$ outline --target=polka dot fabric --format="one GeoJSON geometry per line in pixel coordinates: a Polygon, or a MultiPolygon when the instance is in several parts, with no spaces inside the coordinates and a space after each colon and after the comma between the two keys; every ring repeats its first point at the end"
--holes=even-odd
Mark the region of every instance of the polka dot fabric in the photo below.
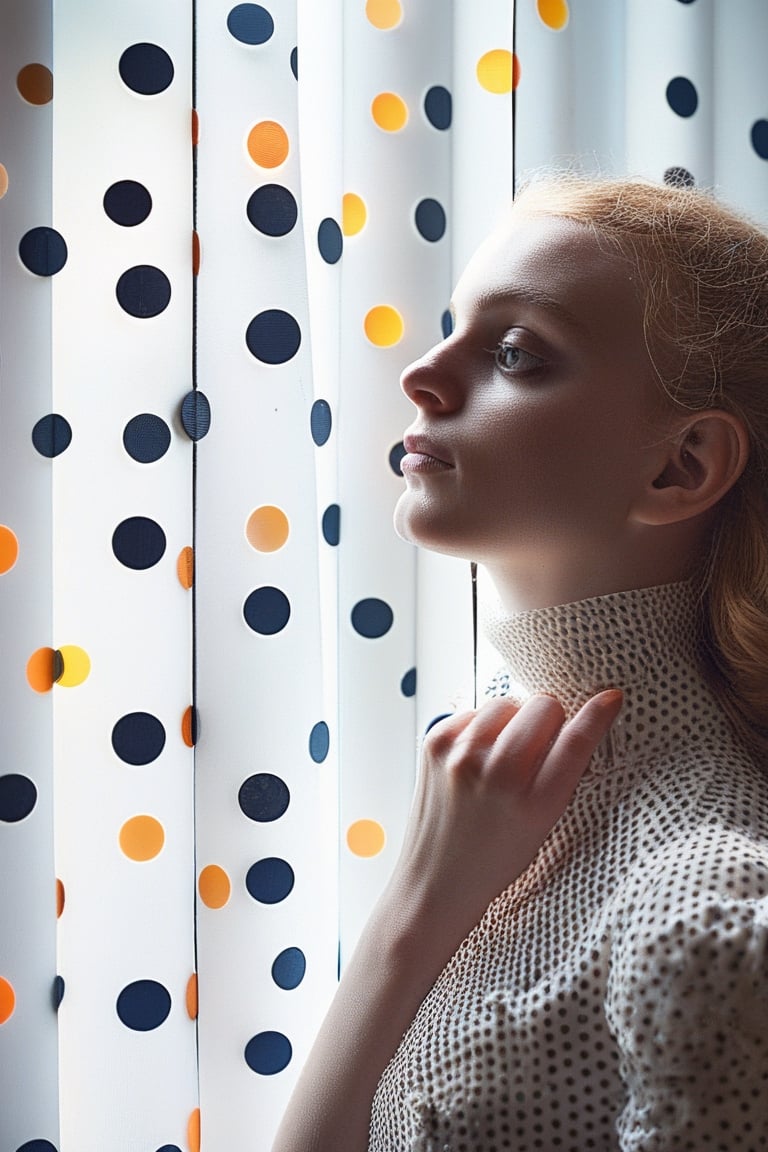
{"type": "Polygon", "coordinates": [[[499,610],[489,612],[488,635],[508,664],[491,689],[496,694],[554,692],[571,715],[596,689],[619,685],[626,695],[622,715],[595,755],[569,806],[527,871],[492,903],[438,978],[381,1080],[373,1110],[370,1151],[452,1147],[456,1152],[547,1149],[696,1149],[725,1146],[732,1152],[762,1147],[768,1125],[765,1084],[768,1037],[768,1001],[763,968],[768,936],[768,786],[765,775],[735,737],[701,670],[695,590],[685,584],[618,594],[510,617],[499,610]]]}

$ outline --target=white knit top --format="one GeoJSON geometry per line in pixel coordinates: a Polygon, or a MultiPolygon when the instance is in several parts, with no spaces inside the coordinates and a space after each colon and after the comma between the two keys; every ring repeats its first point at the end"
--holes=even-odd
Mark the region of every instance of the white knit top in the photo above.
{"type": "MultiPolygon", "coordinates": [[[[555,694],[569,713],[600,688],[621,687],[625,694],[624,711],[597,752],[569,807],[526,872],[493,902],[432,987],[380,1081],[372,1109],[369,1152],[668,1152],[672,1150],[746,1152],[768,1149],[768,780],[736,737],[701,672],[695,595],[687,583],[614,594],[510,617],[496,611],[486,623],[493,642],[507,662],[510,682],[555,694]]],[[[495,691],[508,691],[504,676],[495,691]]]]}

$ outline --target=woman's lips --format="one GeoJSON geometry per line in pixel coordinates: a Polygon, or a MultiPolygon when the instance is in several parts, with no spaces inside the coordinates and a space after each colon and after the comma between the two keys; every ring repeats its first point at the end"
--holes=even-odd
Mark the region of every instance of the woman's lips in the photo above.
{"type": "Polygon", "coordinates": [[[444,452],[441,448],[426,437],[418,435],[405,435],[403,442],[406,452],[400,462],[400,467],[403,473],[411,473],[438,472],[452,469],[454,465],[444,458],[444,452]]]}

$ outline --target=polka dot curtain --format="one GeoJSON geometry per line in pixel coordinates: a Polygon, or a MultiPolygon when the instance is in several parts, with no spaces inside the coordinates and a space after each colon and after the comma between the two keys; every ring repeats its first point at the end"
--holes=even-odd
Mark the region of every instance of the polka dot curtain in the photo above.
{"type": "Polygon", "coordinates": [[[344,961],[395,859],[410,800],[419,732],[471,687],[470,583],[466,565],[413,553],[390,529],[409,405],[397,387],[403,366],[450,332],[449,293],[468,256],[511,199],[514,175],[553,161],[706,186],[765,221],[768,217],[768,89],[762,62],[768,15],[762,0],[727,7],[708,0],[517,0],[453,0],[303,0],[235,4],[230,0],[85,4],[28,0],[22,10],[0,7],[0,589],[4,755],[0,778],[0,1014],[0,1146],[13,1152],[190,1152],[246,1146],[266,1150],[344,961]]]}

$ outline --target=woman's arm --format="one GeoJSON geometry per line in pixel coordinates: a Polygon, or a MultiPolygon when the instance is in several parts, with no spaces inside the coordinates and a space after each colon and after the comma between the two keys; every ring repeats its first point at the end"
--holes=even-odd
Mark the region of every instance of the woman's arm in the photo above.
{"type": "Polygon", "coordinates": [[[273,1152],[366,1152],[371,1108],[378,1081],[425,996],[455,950],[484,913],[489,903],[524,871],[565,808],[596,747],[618,714],[622,694],[612,691],[594,696],[567,725],[560,705],[550,696],[534,696],[521,707],[507,700],[493,700],[478,711],[454,715],[431,730],[424,742],[420,777],[401,855],[388,885],[360,939],[296,1087],[273,1146],[273,1152]]]}

